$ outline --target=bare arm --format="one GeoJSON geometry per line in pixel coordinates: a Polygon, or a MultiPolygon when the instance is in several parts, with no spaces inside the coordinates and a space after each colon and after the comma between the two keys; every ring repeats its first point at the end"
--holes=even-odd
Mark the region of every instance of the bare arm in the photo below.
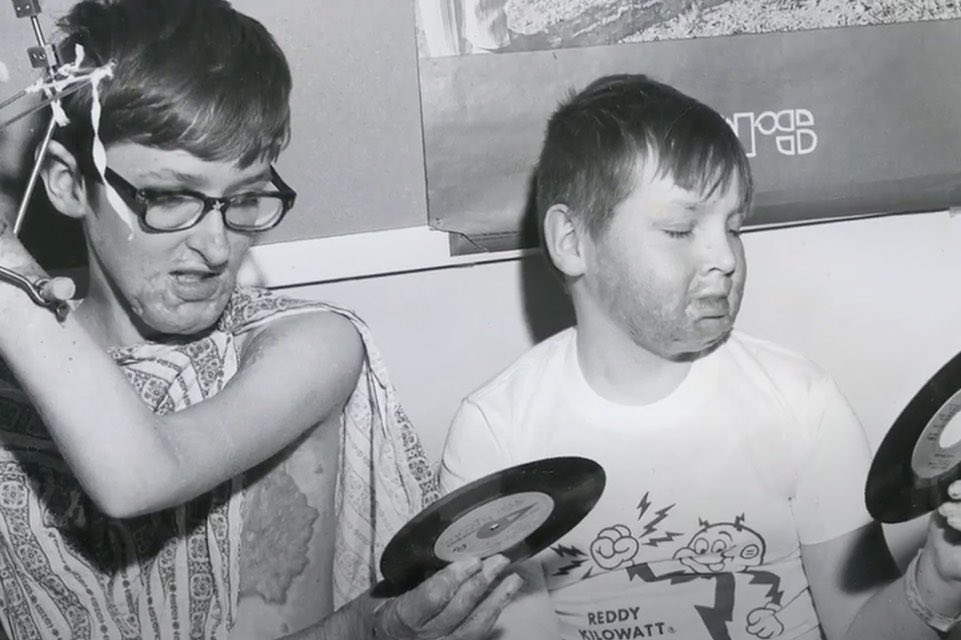
{"type": "MultiPolygon", "coordinates": [[[[300,435],[340,410],[356,383],[363,356],[363,344],[350,322],[331,313],[305,314],[274,322],[251,339],[242,355],[238,373],[217,396],[171,415],[155,416],[143,402],[114,363],[71,316],[60,324],[50,312],[31,303],[22,291],[0,281],[0,353],[31,397],[64,457],[88,494],[109,515],[125,518],[185,502],[268,458],[300,435]]],[[[16,240],[7,234],[0,238],[0,263],[23,272],[38,269],[16,240]]]]}
{"type": "Polygon", "coordinates": [[[802,558],[821,625],[827,639],[834,640],[936,639],[938,635],[914,615],[907,603],[903,582],[885,543],[880,526],[872,524],[845,535],[820,544],[802,546],[802,558]]]}
{"type": "MultiPolygon", "coordinates": [[[[824,543],[802,547],[802,557],[816,607],[827,640],[935,640],[941,636],[918,617],[908,603],[904,579],[899,573],[885,543],[880,526],[871,525],[824,543]]],[[[956,613],[961,610],[961,582],[942,567],[959,566],[956,531],[949,527],[943,518],[936,515],[931,522],[928,540],[919,567],[917,584],[927,604],[936,610],[956,613]]]]}

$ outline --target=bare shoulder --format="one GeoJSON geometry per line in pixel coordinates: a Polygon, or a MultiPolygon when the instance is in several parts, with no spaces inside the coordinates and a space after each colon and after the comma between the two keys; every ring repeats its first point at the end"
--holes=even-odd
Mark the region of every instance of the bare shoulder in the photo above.
{"type": "Polygon", "coordinates": [[[269,353],[280,350],[286,353],[292,352],[309,362],[312,358],[318,358],[349,371],[358,372],[364,356],[363,340],[352,322],[344,316],[330,311],[319,311],[299,314],[274,320],[240,338],[240,367],[244,368],[252,365],[269,353]]]}

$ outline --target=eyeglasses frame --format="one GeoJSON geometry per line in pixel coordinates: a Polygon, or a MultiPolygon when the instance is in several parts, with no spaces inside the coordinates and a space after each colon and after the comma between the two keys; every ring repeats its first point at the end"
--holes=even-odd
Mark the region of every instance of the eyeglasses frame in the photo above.
{"type": "Polygon", "coordinates": [[[216,209],[221,213],[225,226],[235,231],[246,233],[259,233],[275,228],[295,204],[297,194],[280,176],[271,164],[269,177],[272,185],[277,187],[278,191],[258,191],[244,192],[224,197],[214,197],[189,189],[168,190],[158,189],[143,189],[137,187],[108,167],[104,171],[105,180],[125,199],[145,230],[156,233],[165,233],[182,231],[192,228],[201,222],[211,210],[216,209]],[[160,197],[180,197],[178,196],[192,197],[203,202],[203,208],[194,221],[188,225],[172,229],[162,229],[151,226],[146,219],[147,209],[152,199],[160,197]],[[282,207],[281,213],[269,226],[253,229],[239,227],[230,223],[226,216],[226,211],[236,199],[265,196],[281,199],[282,207]]]}

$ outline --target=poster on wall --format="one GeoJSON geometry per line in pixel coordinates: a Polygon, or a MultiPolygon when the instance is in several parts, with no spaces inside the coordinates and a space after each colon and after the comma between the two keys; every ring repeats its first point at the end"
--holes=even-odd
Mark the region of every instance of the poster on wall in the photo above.
{"type": "Polygon", "coordinates": [[[756,207],[751,222],[757,228],[878,214],[942,210],[961,203],[961,85],[954,70],[961,53],[961,3],[942,0],[572,0],[417,0],[417,34],[429,219],[431,227],[450,232],[456,254],[530,247],[530,185],[547,117],[565,97],[600,76],[613,73],[642,73],[673,85],[719,110],[735,130],[750,157],[757,185],[756,207]]]}

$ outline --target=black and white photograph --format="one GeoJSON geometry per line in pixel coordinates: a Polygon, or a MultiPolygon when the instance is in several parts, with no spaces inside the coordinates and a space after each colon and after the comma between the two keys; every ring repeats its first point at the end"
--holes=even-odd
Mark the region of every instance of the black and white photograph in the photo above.
{"type": "Polygon", "coordinates": [[[961,294],[961,1],[937,0],[13,0],[0,3],[0,640],[932,640],[961,638],[961,294]]]}

